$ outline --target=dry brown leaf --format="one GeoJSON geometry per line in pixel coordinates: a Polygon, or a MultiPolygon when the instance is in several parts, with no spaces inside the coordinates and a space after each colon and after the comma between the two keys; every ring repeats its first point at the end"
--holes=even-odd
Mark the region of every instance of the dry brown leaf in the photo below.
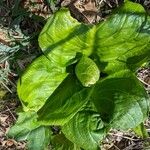
{"type": "Polygon", "coordinates": [[[12,139],[8,139],[6,142],[6,145],[9,147],[13,146],[11,145],[16,145],[17,142],[16,141],[12,139]]]}
{"type": "Polygon", "coordinates": [[[0,123],[3,127],[4,126],[6,125],[6,121],[8,117],[7,115],[3,114],[1,115],[0,116],[0,123]]]}

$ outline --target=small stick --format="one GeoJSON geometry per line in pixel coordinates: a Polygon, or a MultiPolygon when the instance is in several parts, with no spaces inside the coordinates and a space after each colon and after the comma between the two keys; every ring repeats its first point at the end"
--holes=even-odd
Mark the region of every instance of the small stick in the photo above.
{"type": "Polygon", "coordinates": [[[122,135],[112,133],[108,133],[109,135],[121,137],[125,139],[127,139],[133,141],[139,141],[139,139],[134,139],[126,136],[122,136],[122,135]]]}
{"type": "Polygon", "coordinates": [[[0,114],[2,114],[10,110],[13,110],[15,108],[9,108],[11,109],[7,109],[5,110],[0,112],[0,114]]]}
{"type": "Polygon", "coordinates": [[[12,92],[2,81],[1,83],[11,94],[12,92]]]}
{"type": "Polygon", "coordinates": [[[115,0],[117,7],[119,6],[118,0],[115,0]]]}
{"type": "Polygon", "coordinates": [[[12,116],[15,121],[16,121],[16,118],[11,111],[8,106],[6,106],[8,110],[12,116]]]}
{"type": "Polygon", "coordinates": [[[114,144],[113,146],[118,150],[120,150],[120,148],[119,148],[114,144]]]}
{"type": "Polygon", "coordinates": [[[149,87],[150,85],[138,77],[138,78],[141,82],[149,87]]]}

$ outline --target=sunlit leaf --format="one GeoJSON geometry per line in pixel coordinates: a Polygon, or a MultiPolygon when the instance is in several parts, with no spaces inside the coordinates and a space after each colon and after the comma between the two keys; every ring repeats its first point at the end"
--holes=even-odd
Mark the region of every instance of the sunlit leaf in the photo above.
{"type": "Polygon", "coordinates": [[[36,111],[41,108],[47,99],[64,79],[66,76],[65,68],[58,67],[58,66],[54,64],[48,59],[44,56],[41,56],[34,61],[32,63],[26,70],[19,80],[17,88],[19,97],[24,107],[24,110],[29,111],[27,110],[32,110],[36,111]]]}
{"type": "Polygon", "coordinates": [[[126,69],[128,68],[132,70],[134,70],[150,57],[150,48],[149,50],[150,44],[150,18],[146,13],[143,7],[139,4],[134,3],[130,2],[126,2],[124,5],[117,10],[115,12],[110,18],[103,22],[97,25],[97,30],[95,40],[96,38],[95,47],[95,52],[94,52],[104,72],[111,73],[122,69],[126,69]]]}
{"type": "Polygon", "coordinates": [[[89,99],[91,89],[87,88],[83,88],[83,87],[80,83],[75,77],[74,75],[69,75],[63,82],[54,92],[48,99],[45,104],[38,112],[39,117],[38,120],[41,124],[46,125],[62,125],[70,120],[82,107],[89,99]]]}

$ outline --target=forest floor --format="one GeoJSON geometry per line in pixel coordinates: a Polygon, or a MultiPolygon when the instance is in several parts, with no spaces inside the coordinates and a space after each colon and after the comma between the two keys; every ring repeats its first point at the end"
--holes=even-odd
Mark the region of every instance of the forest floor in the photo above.
{"type": "MultiPolygon", "coordinates": [[[[22,73],[25,69],[28,64],[35,58],[41,54],[37,39],[40,32],[45,23],[47,18],[55,11],[60,7],[65,6],[69,7],[72,12],[72,15],[77,17],[76,18],[80,21],[87,23],[94,24],[105,19],[111,12],[114,8],[118,7],[124,0],[99,0],[91,1],[91,4],[87,3],[83,0],[74,0],[74,4],[69,0],[57,1],[57,8],[53,1],[45,0],[0,0],[0,150],[25,150],[25,142],[18,142],[13,139],[9,139],[7,136],[7,133],[10,127],[14,124],[17,119],[16,109],[20,108],[20,103],[17,95],[16,88],[16,84],[17,80],[22,73]],[[83,6],[86,11],[87,12],[83,11],[83,6]]],[[[111,131],[103,142],[102,150],[150,150],[150,148],[145,144],[150,143],[150,139],[142,139],[138,137],[131,131],[125,132],[118,131],[112,129],[111,131]]],[[[148,93],[150,93],[150,64],[148,61],[145,65],[137,70],[137,76],[142,83],[145,87],[148,93]]],[[[132,0],[142,4],[149,13],[150,11],[150,0],[132,0]]],[[[148,133],[150,134],[150,118],[144,123],[148,133]]]]}

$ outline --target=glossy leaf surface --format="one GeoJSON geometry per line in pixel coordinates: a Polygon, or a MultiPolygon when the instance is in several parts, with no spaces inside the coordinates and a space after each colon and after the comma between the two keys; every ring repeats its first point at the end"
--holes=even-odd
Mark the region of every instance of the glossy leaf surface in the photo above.
{"type": "Polygon", "coordinates": [[[54,92],[48,99],[44,106],[38,111],[39,118],[38,119],[42,125],[62,125],[70,120],[82,107],[88,100],[91,93],[89,91],[91,90],[88,88],[83,88],[83,87],[80,83],[75,77],[74,75],[69,75],[63,82],[54,92]]]}
{"type": "Polygon", "coordinates": [[[99,63],[99,65],[103,71],[107,73],[111,73],[119,70],[128,68],[133,70],[137,67],[144,61],[150,57],[149,43],[150,41],[150,34],[149,30],[150,26],[150,17],[146,13],[144,9],[141,5],[134,3],[128,1],[124,4],[118,9],[105,21],[93,26],[89,25],[85,25],[80,23],[76,20],[72,18],[68,10],[64,9],[54,14],[48,21],[41,34],[39,38],[39,42],[42,49],[46,56],[47,56],[58,65],[62,66],[66,66],[70,60],[74,58],[77,52],[79,52],[87,56],[92,55],[99,63]]]}
{"type": "Polygon", "coordinates": [[[96,62],[98,66],[102,71],[109,74],[125,69],[129,69],[133,70],[143,62],[149,58],[150,54],[149,44],[150,42],[150,33],[149,35],[150,21],[149,16],[147,16],[145,12],[143,7],[137,4],[131,2],[127,2],[117,10],[105,21],[93,26],[91,25],[85,25],[80,23],[76,20],[72,18],[68,10],[67,9],[63,9],[57,12],[51,16],[44,28],[39,37],[39,43],[44,53],[48,58],[41,56],[31,64],[21,78],[18,84],[18,94],[24,105],[24,109],[29,110],[34,110],[36,111],[42,107],[46,100],[66,77],[66,68],[70,63],[76,57],[77,53],[81,53],[86,56],[91,56],[96,62]]]}
{"type": "MultiPolygon", "coordinates": [[[[51,16],[44,28],[39,37],[39,44],[45,56],[42,56],[37,59],[31,64],[18,82],[18,94],[26,112],[31,110],[38,111],[38,120],[41,125],[58,125],[63,126],[63,132],[68,139],[85,149],[94,150],[98,149],[98,144],[105,134],[105,129],[115,128],[123,130],[134,128],[147,118],[149,109],[149,97],[145,90],[132,72],[150,57],[150,18],[146,13],[144,9],[141,5],[126,1],[123,5],[113,12],[106,20],[95,25],[87,25],[80,23],[72,17],[67,9],[62,9],[51,16]],[[78,54],[90,58],[84,65],[84,61],[77,59],[78,54]],[[90,101],[95,106],[94,109],[85,108],[85,105],[90,101]],[[99,79],[98,72],[99,68],[105,74],[104,78],[99,79]],[[94,68],[96,64],[96,69],[88,72],[89,67],[94,68]],[[70,73],[66,73],[69,67],[72,67],[70,73]],[[88,88],[83,86],[89,86],[91,83],[95,85],[88,88]],[[86,76],[82,76],[85,72],[86,76]],[[78,61],[77,66],[75,63],[78,61]]],[[[38,130],[35,134],[39,135],[38,130]]],[[[32,141],[33,135],[30,140],[32,141]]]]}
{"type": "Polygon", "coordinates": [[[34,61],[32,63],[26,70],[19,80],[17,87],[19,97],[22,102],[25,111],[31,110],[36,111],[43,106],[43,105],[47,99],[50,95],[58,86],[64,79],[67,75],[66,71],[65,73],[65,68],[61,68],[54,64],[48,59],[44,56],[41,56],[34,61]]]}
{"type": "Polygon", "coordinates": [[[72,141],[74,143],[75,143],[83,148],[87,150],[98,150],[99,148],[100,141],[104,138],[105,134],[105,131],[103,122],[101,119],[100,114],[99,114],[92,109],[93,108],[89,108],[85,107],[87,108],[83,108],[83,110],[78,112],[71,120],[62,127],[62,130],[66,137],[72,141]]]}
{"type": "Polygon", "coordinates": [[[101,115],[102,119],[109,123],[109,126],[113,128],[122,129],[126,130],[127,129],[136,127],[140,123],[147,118],[149,109],[149,97],[146,92],[144,88],[143,88],[138,80],[130,71],[126,70],[115,73],[103,80],[98,82],[94,88],[92,98],[98,111],[101,115]]]}
{"type": "Polygon", "coordinates": [[[70,15],[70,13],[68,9],[61,9],[61,10],[57,12],[49,18],[49,19],[41,33],[39,37],[39,44],[42,50],[47,57],[59,66],[63,66],[63,67],[67,66],[70,60],[74,58],[75,58],[77,51],[86,55],[90,55],[92,51],[92,47],[94,38],[95,27],[91,26],[88,26],[80,23],[70,15]]]}
{"type": "Polygon", "coordinates": [[[115,72],[119,70],[128,68],[132,70],[133,70],[138,67],[141,63],[150,57],[150,24],[150,18],[146,13],[143,7],[139,4],[133,3],[128,1],[121,7],[107,20],[97,25],[97,30],[95,39],[96,39],[95,43],[95,47],[96,49],[94,53],[95,53],[99,60],[101,65],[105,72],[110,73],[115,72]]]}

